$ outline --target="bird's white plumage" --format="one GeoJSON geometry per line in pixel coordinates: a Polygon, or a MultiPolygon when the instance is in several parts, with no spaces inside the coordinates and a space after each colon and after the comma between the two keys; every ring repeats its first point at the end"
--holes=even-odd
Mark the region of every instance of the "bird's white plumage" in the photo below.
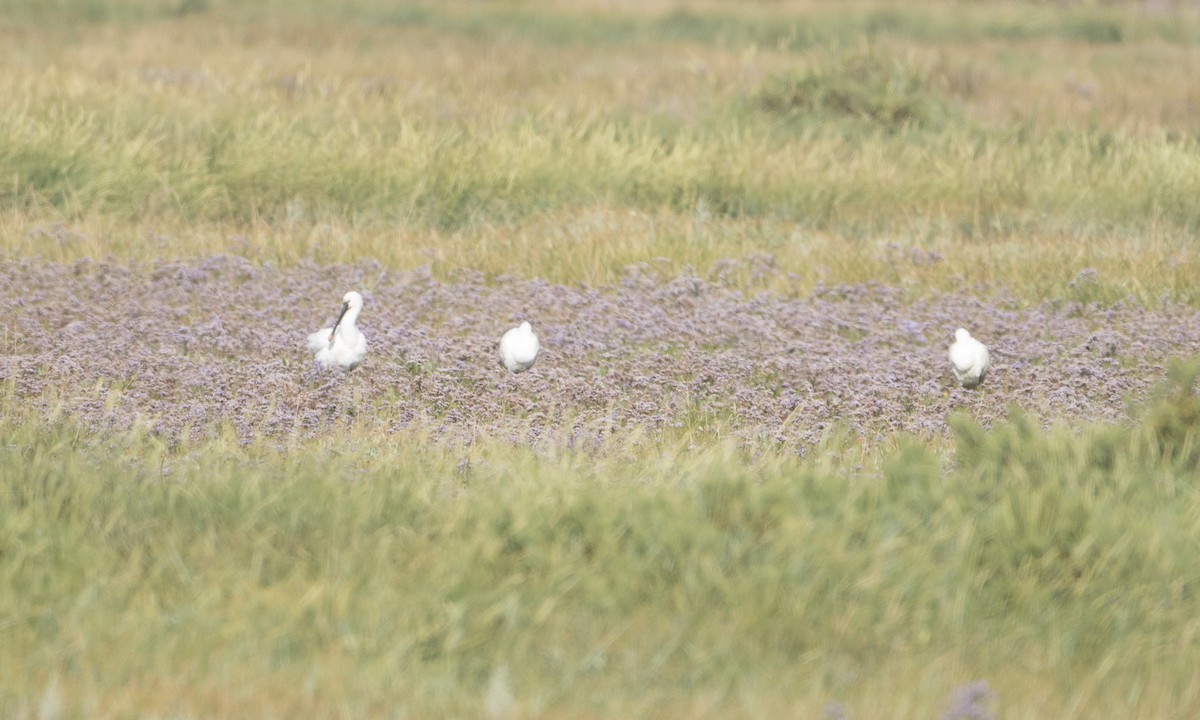
{"type": "Polygon", "coordinates": [[[356,326],[356,320],[363,306],[363,297],[357,292],[351,291],[344,294],[342,310],[338,319],[332,327],[322,329],[308,336],[307,343],[309,351],[315,353],[315,359],[324,368],[336,366],[348,371],[358,366],[364,358],[367,350],[366,339],[356,326]]]}
{"type": "Polygon", "coordinates": [[[960,328],[955,331],[955,341],[949,349],[949,357],[956,380],[965,388],[973,388],[978,386],[984,379],[990,363],[988,350],[984,345],[970,335],[967,330],[960,328]]]}
{"type": "Polygon", "coordinates": [[[508,371],[515,373],[519,373],[529,369],[534,363],[539,352],[540,347],[537,335],[533,331],[529,322],[522,322],[519,326],[506,331],[500,341],[499,349],[501,362],[508,371]]]}

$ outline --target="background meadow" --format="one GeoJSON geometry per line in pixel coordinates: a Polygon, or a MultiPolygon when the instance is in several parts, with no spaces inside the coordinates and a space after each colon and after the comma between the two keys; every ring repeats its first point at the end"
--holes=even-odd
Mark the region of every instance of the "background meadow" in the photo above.
{"type": "Polygon", "coordinates": [[[1186,718],[1199,714],[1200,410],[1193,357],[1200,355],[1200,9],[1186,2],[688,2],[601,0],[422,3],[186,0],[0,1],[0,623],[0,715],[25,718],[446,717],[1186,718]],[[303,350],[304,335],[330,321],[349,288],[364,292],[368,361],[350,375],[317,371],[303,350]],[[992,346],[993,372],[979,392],[954,387],[944,352],[959,324],[992,346]],[[546,348],[533,371],[510,377],[494,357],[498,335],[522,319],[532,320],[546,348]]]}

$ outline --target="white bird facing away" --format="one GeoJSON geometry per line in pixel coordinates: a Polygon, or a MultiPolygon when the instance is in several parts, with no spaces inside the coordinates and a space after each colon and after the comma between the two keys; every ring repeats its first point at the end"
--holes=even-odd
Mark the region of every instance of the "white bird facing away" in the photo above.
{"type": "Polygon", "coordinates": [[[363,298],[358,292],[350,291],[344,295],[341,313],[332,327],[322,329],[308,336],[307,345],[310,352],[314,352],[316,361],[323,367],[328,368],[335,365],[347,371],[356,368],[364,359],[367,349],[366,339],[356,326],[356,320],[364,304],[363,298]]]}
{"type": "Polygon", "coordinates": [[[500,341],[499,351],[501,362],[506,369],[513,373],[519,373],[528,370],[534,363],[539,352],[540,348],[538,337],[533,331],[529,322],[522,322],[519,327],[513,328],[504,333],[500,341]]]}
{"type": "Polygon", "coordinates": [[[983,344],[971,336],[967,330],[960,328],[955,331],[955,341],[949,349],[949,356],[955,377],[963,388],[976,388],[984,379],[990,363],[988,350],[983,344]]]}

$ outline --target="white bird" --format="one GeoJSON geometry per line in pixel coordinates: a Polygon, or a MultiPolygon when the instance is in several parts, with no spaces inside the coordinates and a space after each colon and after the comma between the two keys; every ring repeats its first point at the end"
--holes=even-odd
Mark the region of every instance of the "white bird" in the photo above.
{"type": "Polygon", "coordinates": [[[356,326],[356,320],[363,306],[363,298],[358,292],[350,291],[344,295],[341,313],[332,327],[322,329],[308,336],[307,345],[310,352],[314,352],[316,361],[323,367],[328,368],[335,365],[347,371],[354,369],[363,361],[367,350],[366,339],[356,326]]]}
{"type": "Polygon", "coordinates": [[[949,357],[956,380],[965,388],[976,388],[984,379],[990,363],[988,350],[985,345],[973,338],[967,330],[960,328],[955,331],[955,342],[950,346],[949,357]]]}
{"type": "Polygon", "coordinates": [[[539,352],[540,348],[538,337],[533,331],[529,322],[522,322],[519,327],[513,328],[504,333],[500,341],[499,350],[501,362],[506,369],[513,373],[518,373],[528,370],[534,363],[539,352]]]}

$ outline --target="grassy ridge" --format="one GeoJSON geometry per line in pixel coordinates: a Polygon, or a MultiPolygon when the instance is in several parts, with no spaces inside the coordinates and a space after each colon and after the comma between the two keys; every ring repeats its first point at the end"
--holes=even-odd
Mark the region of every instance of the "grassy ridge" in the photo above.
{"type": "Polygon", "coordinates": [[[929,450],[906,441],[877,458],[878,476],[854,478],[827,453],[809,462],[775,456],[748,458],[721,446],[691,454],[669,448],[631,464],[616,455],[536,457],[523,450],[476,446],[468,451],[401,445],[352,435],[282,453],[210,442],[183,455],[167,453],[149,437],[94,438],[14,412],[5,414],[0,517],[0,575],[3,579],[0,707],[33,706],[56,692],[69,717],[141,713],[370,715],[402,708],[417,715],[474,715],[499,702],[517,717],[682,714],[694,702],[710,703],[721,716],[757,716],[801,706],[809,716],[828,701],[844,702],[855,718],[889,717],[897,704],[914,716],[934,716],[955,684],[988,678],[1005,717],[1066,717],[1104,713],[1147,718],[1200,710],[1194,682],[1199,498],[1193,481],[1200,439],[1193,369],[1179,368],[1175,384],[1135,426],[1043,431],[1020,415],[986,433],[968,420],[957,423],[956,462],[948,468],[929,450]],[[253,678],[253,691],[239,692],[239,678],[253,678]]]}

